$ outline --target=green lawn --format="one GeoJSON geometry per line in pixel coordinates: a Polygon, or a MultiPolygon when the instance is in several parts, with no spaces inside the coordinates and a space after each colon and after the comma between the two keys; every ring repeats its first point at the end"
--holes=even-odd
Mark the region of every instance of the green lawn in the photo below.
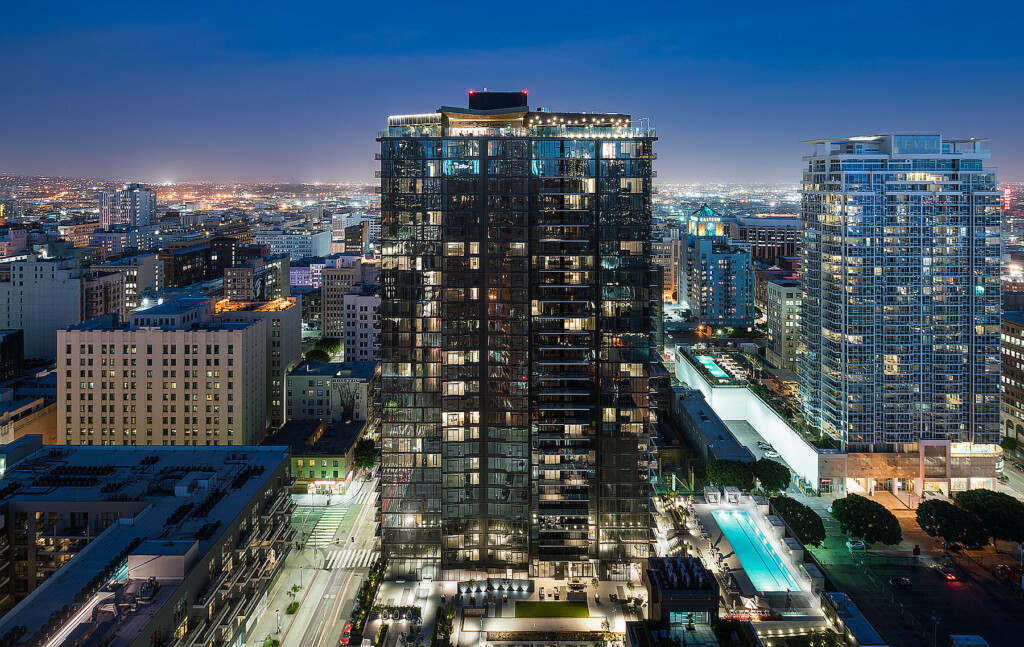
{"type": "Polygon", "coordinates": [[[565,617],[582,618],[589,618],[589,612],[587,602],[569,601],[517,601],[515,605],[515,617],[522,618],[565,617]]]}

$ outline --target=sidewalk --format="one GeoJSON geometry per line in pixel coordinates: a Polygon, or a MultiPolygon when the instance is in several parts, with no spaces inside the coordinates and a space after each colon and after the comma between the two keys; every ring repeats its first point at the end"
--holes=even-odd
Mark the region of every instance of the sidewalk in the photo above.
{"type": "Polygon", "coordinates": [[[296,634],[300,636],[311,618],[315,603],[323,594],[328,573],[311,569],[307,559],[301,553],[291,552],[285,561],[285,565],[278,578],[269,591],[266,608],[253,630],[246,644],[253,647],[259,647],[268,635],[282,641],[282,647],[286,644],[283,638],[289,634],[293,628],[298,630],[296,634]],[[285,612],[292,599],[288,594],[294,584],[302,587],[297,593],[295,599],[300,602],[299,611],[291,616],[285,612]],[[278,616],[280,620],[280,632],[278,632],[278,616]]]}

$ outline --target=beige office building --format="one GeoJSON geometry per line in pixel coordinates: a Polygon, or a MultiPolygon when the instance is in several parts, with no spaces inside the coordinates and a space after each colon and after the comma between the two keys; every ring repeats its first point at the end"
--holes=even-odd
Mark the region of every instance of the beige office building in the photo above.
{"type": "Polygon", "coordinates": [[[184,298],[132,313],[127,323],[110,314],[58,331],[58,416],[58,444],[81,445],[252,445],[262,441],[267,426],[267,319],[258,317],[248,322],[223,320],[213,317],[214,300],[184,298]]]}

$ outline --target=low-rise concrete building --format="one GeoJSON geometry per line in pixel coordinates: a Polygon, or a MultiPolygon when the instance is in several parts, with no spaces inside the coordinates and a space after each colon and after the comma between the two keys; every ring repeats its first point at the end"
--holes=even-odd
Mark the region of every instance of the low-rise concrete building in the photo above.
{"type": "Polygon", "coordinates": [[[289,447],[291,475],[294,479],[291,492],[310,494],[344,494],[356,476],[354,462],[354,447],[364,428],[364,422],[333,422],[325,420],[295,420],[287,423],[266,442],[289,447]]]}
{"type": "Polygon", "coordinates": [[[705,566],[701,560],[695,557],[650,557],[643,573],[642,581],[649,595],[650,607],[650,617],[674,625],[701,625],[705,627],[712,625],[718,620],[719,598],[719,586],[715,577],[705,566]]]}
{"type": "Polygon", "coordinates": [[[0,448],[7,469],[0,481],[0,510],[6,523],[3,533],[15,549],[7,571],[16,605],[0,622],[0,637],[21,625],[27,643],[59,646],[115,644],[127,647],[147,647],[172,643],[189,645],[248,644],[259,637],[249,634],[266,607],[267,596],[295,539],[289,523],[294,506],[288,493],[290,482],[287,447],[212,447],[197,451],[190,447],[43,447],[39,437],[29,436],[0,448]]]}

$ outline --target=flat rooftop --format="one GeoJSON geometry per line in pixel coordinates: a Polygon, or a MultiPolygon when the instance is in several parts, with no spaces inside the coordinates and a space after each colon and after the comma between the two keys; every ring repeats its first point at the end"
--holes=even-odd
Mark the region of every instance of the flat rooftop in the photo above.
{"type": "Polygon", "coordinates": [[[327,362],[307,361],[298,365],[288,373],[288,377],[300,379],[306,377],[314,378],[319,377],[330,378],[337,377],[342,378],[369,379],[373,374],[377,365],[376,361],[342,362],[327,362]]]}
{"type": "Polygon", "coordinates": [[[662,592],[674,592],[711,591],[717,589],[714,576],[710,574],[701,560],[695,557],[650,557],[647,561],[652,580],[662,592]]]}
{"type": "MultiPolygon", "coordinates": [[[[74,603],[76,596],[118,555],[133,545],[198,542],[198,555],[203,555],[219,542],[228,526],[224,524],[209,532],[209,520],[233,519],[260,493],[267,488],[277,469],[288,460],[288,448],[279,446],[194,446],[44,446],[9,466],[0,483],[0,491],[5,493],[0,502],[7,507],[26,511],[43,510],[54,503],[81,504],[81,511],[117,513],[122,519],[133,519],[132,525],[113,523],[0,619],[0,636],[16,625],[26,625],[29,636],[48,622],[52,611],[74,603]],[[203,480],[211,479],[218,487],[189,489],[183,496],[174,487],[197,471],[203,480]],[[190,511],[173,523],[168,523],[181,506],[191,504],[197,510],[214,494],[220,496],[205,514],[197,516],[190,511]]],[[[11,449],[37,437],[28,436],[0,448],[0,454],[15,456],[11,449]]],[[[172,591],[177,585],[164,586],[172,591]]]]}
{"type": "Polygon", "coordinates": [[[293,420],[287,422],[275,433],[267,438],[266,442],[290,447],[292,455],[345,455],[352,449],[365,425],[366,421],[349,421],[293,420]],[[318,436],[321,424],[324,424],[323,432],[318,436]]]}

